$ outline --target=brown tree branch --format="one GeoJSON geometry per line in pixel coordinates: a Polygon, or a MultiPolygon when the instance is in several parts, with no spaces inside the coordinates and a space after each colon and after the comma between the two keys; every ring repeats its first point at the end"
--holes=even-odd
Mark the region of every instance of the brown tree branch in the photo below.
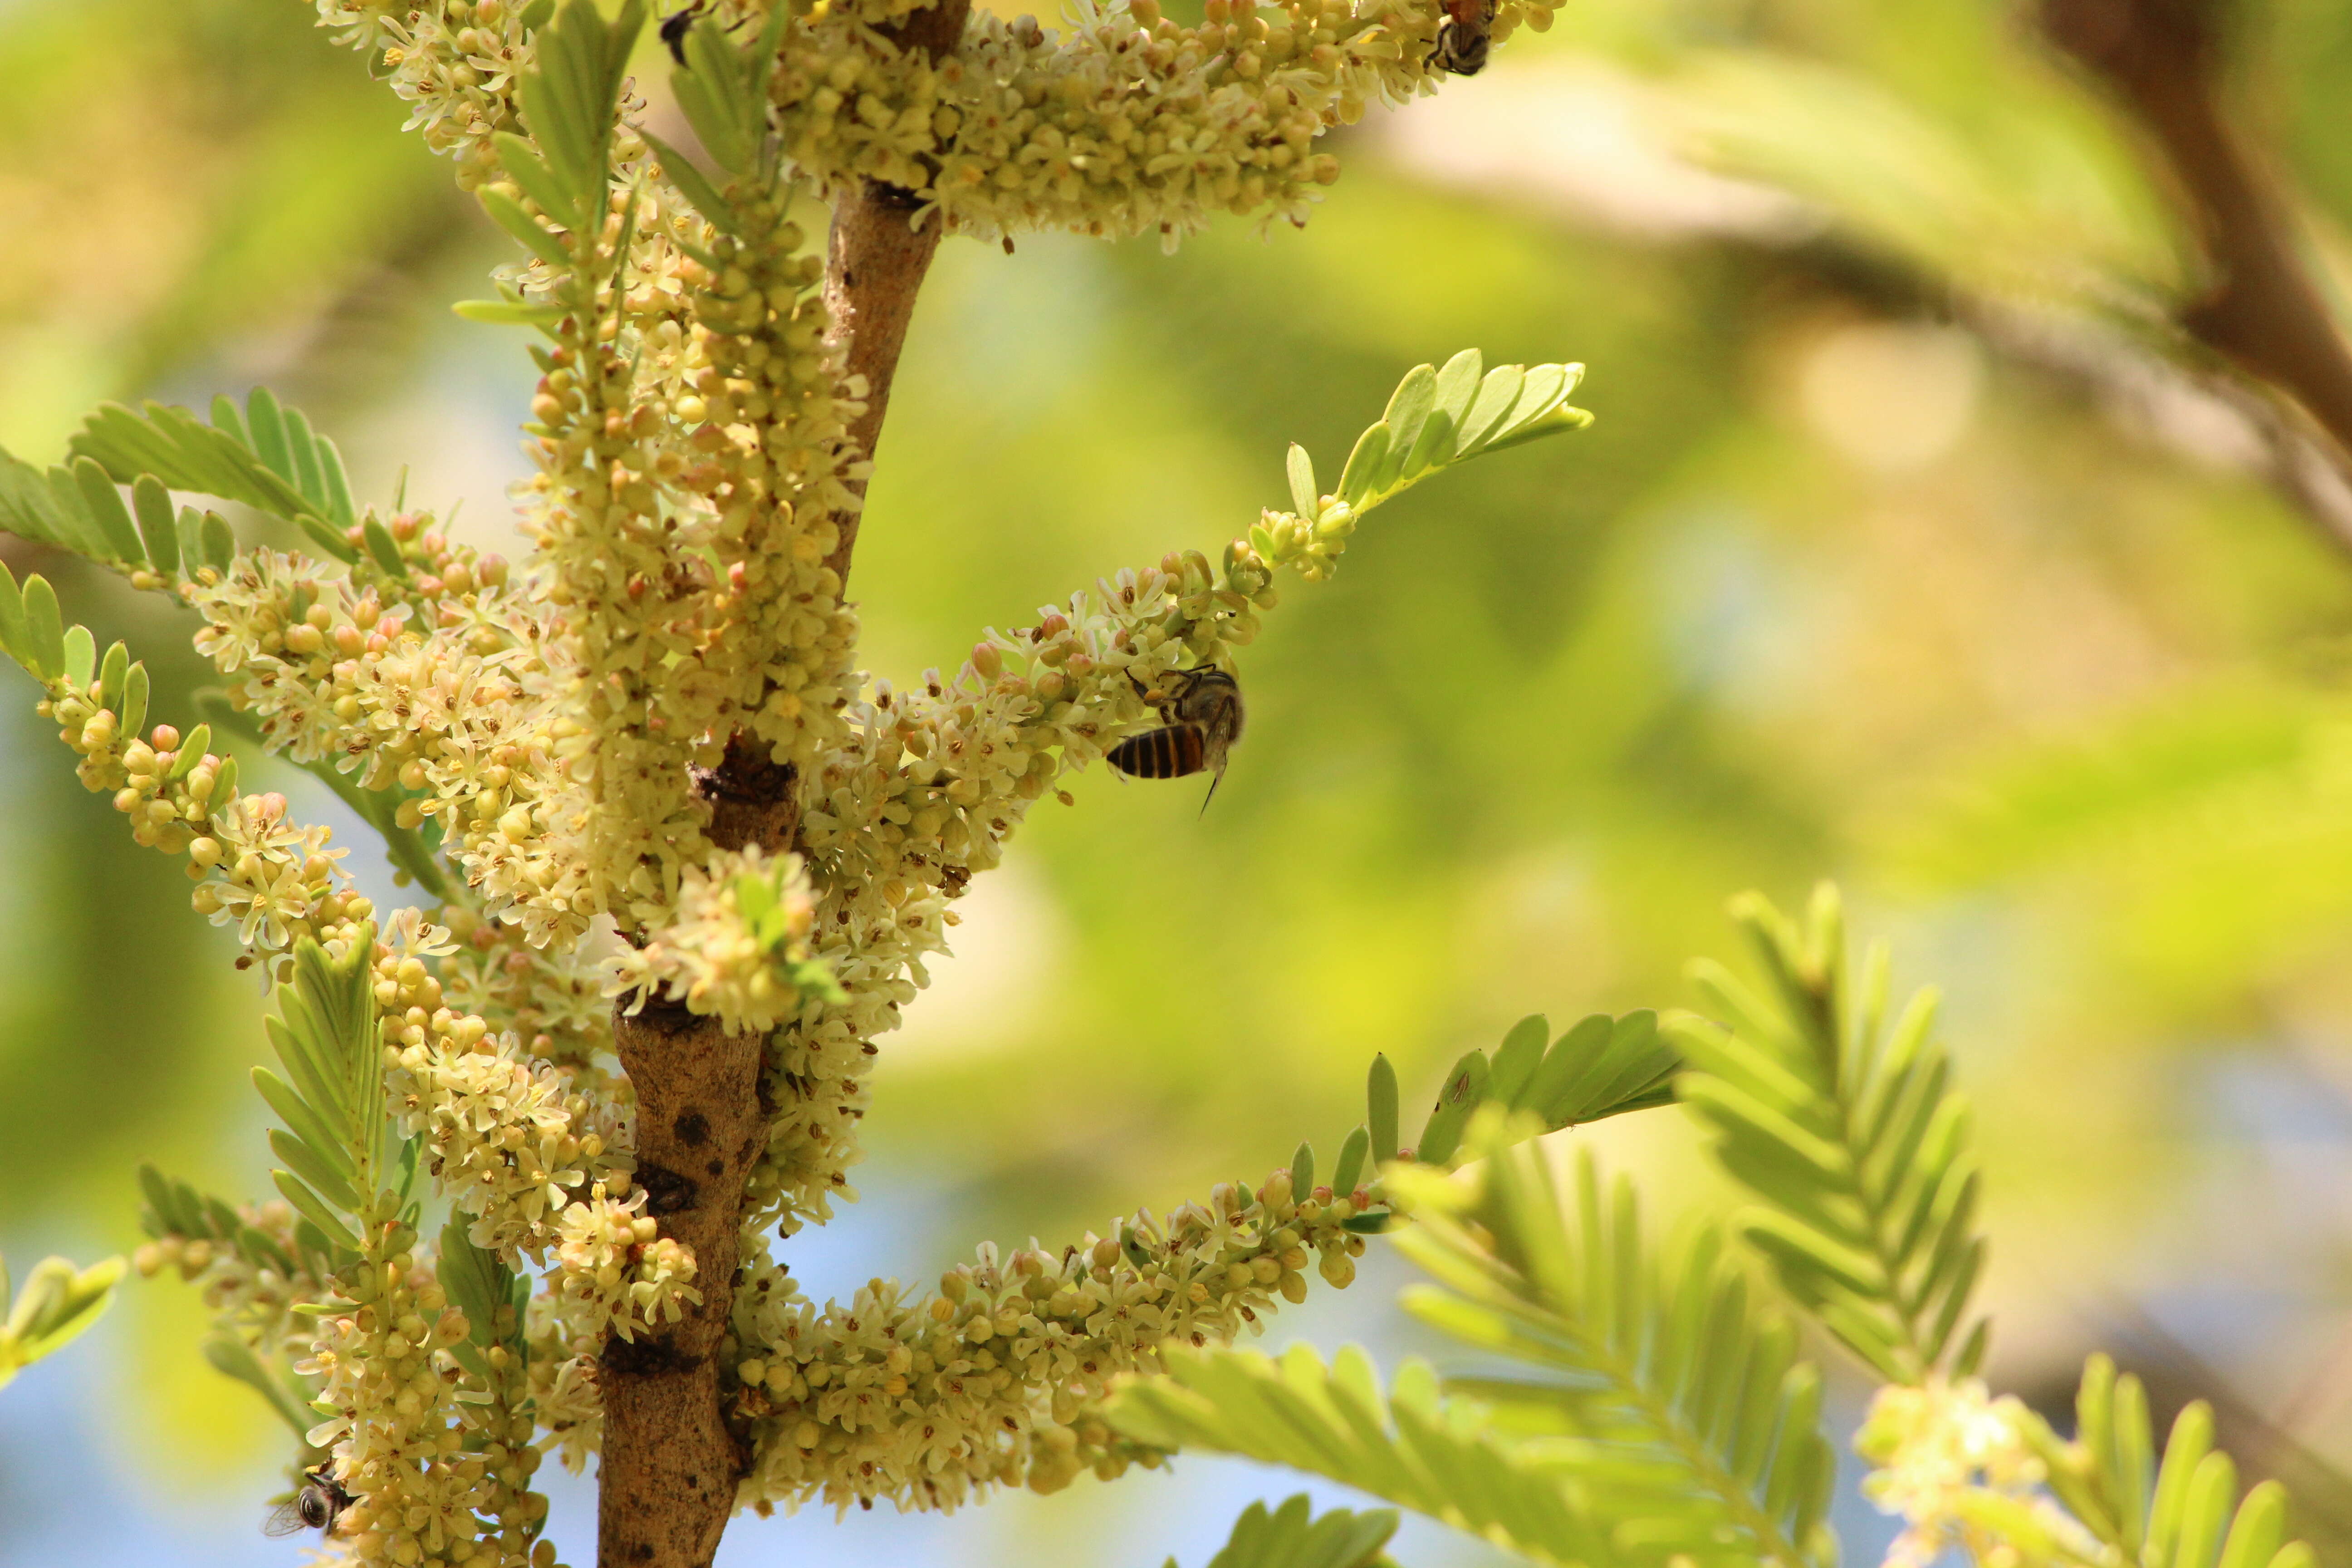
{"type": "Polygon", "coordinates": [[[2110,87],[2152,138],[2189,210],[2213,277],[2206,294],[2180,312],[2179,326],[2249,376],[2291,397],[2334,441],[2339,464],[2352,460],[2352,353],[2300,259],[2294,225],[2287,202],[2261,163],[2243,147],[2222,114],[2219,91],[2221,58],[2213,0],[2042,0],[2041,23],[2051,41],[2110,87]]]}
{"type": "MultiPolygon", "coordinates": [[[[701,1301],[661,1332],[605,1344],[598,1372],[604,1422],[599,1478],[599,1568],[708,1568],[724,1532],[749,1457],[724,1421],[718,1356],[730,1321],[747,1176],[765,1145],[770,1114],[761,1097],[766,1040],[727,1030],[675,1005],[651,1001],[634,1016],[615,1010],[615,1046],[636,1097],[636,1173],[662,1234],[692,1250],[701,1301]]],[[[847,342],[847,373],[866,379],[866,408],[849,433],[859,452],[872,458],[916,297],[942,234],[936,214],[915,225],[920,198],[898,187],[869,184],[842,198],[833,224],[825,291],[837,336],[847,342]]],[[[801,817],[794,769],[771,762],[764,747],[738,732],[717,768],[697,773],[696,790],[712,809],[709,837],[721,850],[757,845],[775,855],[793,847],[801,817]]],[[[944,0],[888,29],[905,47],[923,47],[937,62],[961,38],[971,0],[944,0]]],[[[857,531],[855,511],[836,519],[841,540],[827,562],[845,583],[857,531]]]]}
{"type": "MultiPolygon", "coordinates": [[[[660,1332],[606,1342],[598,1371],[604,1418],[599,1500],[599,1562],[603,1568],[702,1568],[710,1563],[734,1507],[738,1480],[749,1460],[723,1419],[718,1354],[731,1315],[746,1178],[767,1142],[768,1111],[761,1098],[765,1037],[726,1031],[718,1022],[657,998],[635,1014],[615,1010],[615,1046],[636,1100],[635,1175],[661,1232],[693,1251],[701,1301],[660,1332]]],[[[710,838],[722,850],[758,845],[773,855],[790,848],[797,836],[799,813],[794,770],[767,761],[763,748],[738,734],[719,768],[697,773],[696,790],[711,805],[710,838]]]]}
{"type": "MultiPolygon", "coordinates": [[[[849,428],[850,438],[869,461],[875,453],[915,300],[942,237],[942,223],[936,212],[923,213],[920,195],[896,185],[869,181],[840,199],[830,232],[825,296],[835,338],[847,342],[846,371],[866,382],[866,410],[849,428]]],[[[902,47],[923,47],[936,64],[960,40],[970,12],[970,0],[943,0],[881,31],[902,47]]],[[[845,584],[858,531],[860,510],[835,517],[840,541],[826,561],[845,584]]],[[[861,478],[850,486],[862,501],[867,483],[861,478]]]]}

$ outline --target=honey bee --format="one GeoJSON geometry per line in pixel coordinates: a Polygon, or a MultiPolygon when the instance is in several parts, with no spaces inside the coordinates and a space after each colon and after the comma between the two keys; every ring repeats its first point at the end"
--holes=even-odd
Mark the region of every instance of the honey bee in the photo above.
{"type": "Polygon", "coordinates": [[[1139,697],[1155,708],[1163,721],[1162,726],[1126,739],[1109,752],[1107,760],[1113,768],[1132,777],[1181,778],[1209,768],[1214,775],[1202,811],[1213,797],[1226,768],[1229,749],[1244,731],[1244,711],[1235,679],[1222,668],[1204,667],[1173,672],[1174,690],[1161,698],[1129,675],[1139,697]]]}
{"type": "Polygon", "coordinates": [[[1489,28],[1493,16],[1493,0],[1443,0],[1447,18],[1440,24],[1435,45],[1427,62],[1448,73],[1465,77],[1476,74],[1487,64],[1490,47],[1489,28]]]}
{"type": "Polygon", "coordinates": [[[307,1528],[331,1534],[343,1510],[351,1506],[352,1498],[331,1475],[329,1465],[323,1463],[303,1472],[303,1484],[290,1496],[276,1505],[263,1524],[264,1534],[274,1538],[289,1535],[307,1528]]]}

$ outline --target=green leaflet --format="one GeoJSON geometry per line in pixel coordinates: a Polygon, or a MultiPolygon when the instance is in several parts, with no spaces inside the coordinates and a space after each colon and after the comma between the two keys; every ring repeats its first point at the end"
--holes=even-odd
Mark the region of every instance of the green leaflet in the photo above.
{"type": "Polygon", "coordinates": [[[1171,1449],[1193,1448],[1232,1453],[1326,1476],[1552,1564],[1598,1562],[1603,1546],[1569,1489],[1537,1466],[1518,1461],[1470,1403],[1441,1397],[1436,1378],[1426,1367],[1408,1362],[1385,1394],[1362,1351],[1343,1348],[1328,1366],[1311,1348],[1297,1345],[1276,1361],[1249,1351],[1171,1352],[1167,1375],[1128,1384],[1105,1407],[1108,1421],[1129,1438],[1171,1449]]]}
{"type": "Polygon", "coordinates": [[[1470,1142],[1483,1161],[1473,1186],[1422,1171],[1393,1172],[1391,1181],[1416,1223],[1400,1235],[1398,1247],[1442,1284],[1408,1292],[1407,1309],[1458,1340],[1529,1368],[1537,1376],[1458,1380],[1448,1387],[1473,1395],[1570,1479],[1582,1479],[1587,1512],[1623,1554],[1671,1549],[1697,1558],[1792,1564],[1833,1562],[1835,1548],[1823,1521],[1836,1463],[1819,1425],[1821,1377],[1797,1358],[1794,1330],[1783,1318],[1751,1303],[1747,1277],[1709,1230],[1695,1231],[1661,1260],[1647,1247],[1632,1184],[1604,1183],[1589,1154],[1579,1161],[1572,1187],[1563,1192],[1540,1152],[1513,1145],[1502,1111],[1483,1112],[1470,1142]]]}
{"type": "MultiPolygon", "coordinates": [[[[1342,471],[1336,497],[1359,514],[1446,467],[1538,437],[1590,425],[1591,415],[1565,403],[1582,375],[1581,364],[1485,367],[1478,350],[1459,353],[1442,368],[1422,365],[1408,373],[1393,395],[1381,421],[1362,432],[1342,471]]],[[[1314,521],[1320,498],[1312,498],[1296,515],[1314,521]]],[[[1302,495],[1294,479],[1294,505],[1302,495]]]]}
{"type": "Polygon", "coordinates": [[[478,1375],[486,1375],[488,1368],[480,1356],[494,1346],[504,1346],[515,1358],[526,1357],[525,1314],[530,1290],[530,1279],[514,1273],[497,1255],[473,1245],[464,1216],[454,1216],[441,1232],[436,1275],[454,1305],[467,1316],[468,1340],[456,1352],[478,1375]]]}
{"type": "Polygon", "coordinates": [[[1309,1497],[1297,1493],[1270,1512],[1263,1502],[1253,1503],[1238,1519],[1225,1546],[1209,1562],[1208,1568],[1368,1568],[1387,1561],[1381,1550],[1397,1528],[1398,1517],[1393,1511],[1332,1510],[1313,1517],[1309,1497]]]}
{"type": "Polygon", "coordinates": [[[22,1367],[57,1352],[89,1329],[110,1304],[126,1266],[120,1257],[79,1269],[67,1258],[51,1257],[37,1265],[22,1288],[13,1293],[5,1261],[0,1261],[0,1387],[5,1387],[22,1367]]]}
{"type": "Polygon", "coordinates": [[[2088,1359],[2077,1393],[2075,1440],[2061,1440],[2038,1416],[2025,1415],[2025,1431],[2046,1468],[2050,1490],[2100,1540],[2142,1568],[2310,1568],[2316,1561],[2308,1543],[2286,1539],[2288,1494],[2277,1480],[2264,1480],[2240,1496],[2235,1462],[2215,1447],[2212,1409],[2202,1401],[2191,1402],[2177,1416],[2158,1464],[2145,1391],[2137,1377],[2117,1374],[2112,1360],[2099,1353],[2088,1359]]]}
{"type": "Polygon", "coordinates": [[[243,1340],[227,1333],[216,1333],[204,1343],[205,1358],[216,1371],[256,1390],[299,1439],[316,1422],[307,1412],[308,1390],[290,1385],[289,1380],[274,1373],[243,1340]]]}
{"type": "MultiPolygon", "coordinates": [[[[215,398],[209,426],[187,409],[148,401],[139,411],[113,403],[101,405],[71,440],[78,475],[97,474],[110,482],[135,486],[145,477],[160,489],[138,494],[137,524],[124,512],[119,530],[100,506],[91,506],[93,523],[105,531],[123,560],[145,561],[167,575],[204,563],[225,569],[227,562],[208,535],[199,556],[176,531],[164,530],[165,490],[192,490],[242,503],[296,523],[313,544],[335,560],[349,563],[358,555],[346,532],[357,522],[342,460],[332,440],[315,433],[300,412],[284,408],[266,388],[255,388],[241,413],[227,397],[215,398]]],[[[87,501],[97,500],[87,478],[81,483],[87,501]]]]}
{"type": "MultiPolygon", "coordinates": [[[[1520,1020],[1491,1056],[1475,1050],[1463,1056],[1444,1080],[1419,1137],[1412,1146],[1402,1145],[1396,1074],[1384,1055],[1377,1056],[1368,1075],[1366,1122],[1347,1140],[1334,1174],[1333,1191],[1342,1194],[1354,1191],[1367,1154],[1379,1166],[1401,1159],[1443,1167],[1454,1162],[1463,1133],[1481,1108],[1492,1104],[1525,1114],[1517,1124],[1526,1136],[1667,1103],[1682,1058],[1659,1035],[1655,1015],[1643,1011],[1615,1019],[1601,1015],[1584,1019],[1545,1047],[1548,1026],[1539,1015],[1520,1020]]],[[[1348,1221],[1351,1228],[1377,1232],[1386,1221],[1378,1212],[1348,1221]]]]}
{"type": "Polygon", "coordinates": [[[1733,907],[1760,957],[1764,986],[1753,989],[1717,964],[1693,968],[1710,1017],[1675,1016],[1665,1032],[1691,1063],[1676,1090],[1715,1133],[1717,1161],[1764,1205],[1744,1216],[1745,1237],[1769,1259],[1783,1287],[1864,1362],[1891,1381],[1917,1382],[1947,1364],[1968,1370],[1982,1353],[1986,1330],[1980,1321],[1961,1335],[1984,1247],[1975,1230],[1979,1181],[1968,1138],[1968,1104],[1948,1088],[1948,1057],[1933,1037],[1934,994],[1923,992],[1886,1027],[1887,956],[1874,948],[1857,979],[1847,973],[1843,924],[1834,890],[1822,888],[1802,928],[1752,894],[1733,907]]]}
{"type": "Polygon", "coordinates": [[[317,942],[305,939],[295,948],[293,979],[278,988],[279,1014],[265,1020],[267,1032],[287,1073],[283,1080],[265,1070],[255,1073],[257,1089],[288,1125],[269,1135],[272,1147],[288,1167],[272,1173],[278,1192],[331,1245],[354,1252],[361,1248],[352,1220],[365,1229],[388,1206],[397,1208],[414,1151],[406,1140],[395,1144],[385,1101],[375,1000],[369,963],[375,929],[364,923],[345,956],[332,958],[317,942]]]}

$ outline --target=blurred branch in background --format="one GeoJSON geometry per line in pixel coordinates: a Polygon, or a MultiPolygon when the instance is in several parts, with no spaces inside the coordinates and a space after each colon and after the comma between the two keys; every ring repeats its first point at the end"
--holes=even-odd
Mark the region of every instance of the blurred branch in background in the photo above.
{"type": "Polygon", "coordinates": [[[1777,255],[1781,266],[1885,314],[1958,317],[2005,357],[2081,384],[2163,444],[2263,472],[2341,548],[2352,549],[2352,355],[2305,261],[2305,205],[2272,169],[2274,159],[2225,116],[2218,77],[2223,62],[2210,0],[2046,0],[2048,36],[2097,79],[2073,79],[1994,11],[1947,6],[1840,9],[1836,26],[1801,9],[1765,8],[1732,43],[1708,8],[1600,1],[1578,29],[1579,58],[1509,73],[1495,90],[1421,106],[1382,127],[1398,160],[1449,185],[1536,202],[1642,240],[1711,241],[1777,255]]]}
{"type": "Polygon", "coordinates": [[[2211,275],[2203,291],[2176,310],[2178,322],[2189,335],[2259,381],[2292,396],[2335,441],[2339,465],[2352,451],[2352,359],[2330,311],[2300,259],[2304,247],[2291,206],[2270,173],[2268,158],[2249,149],[2224,116],[2220,91],[2222,59],[2215,0],[2043,0],[2040,23],[2053,42],[2113,89],[2153,142],[2189,216],[2211,275]]]}

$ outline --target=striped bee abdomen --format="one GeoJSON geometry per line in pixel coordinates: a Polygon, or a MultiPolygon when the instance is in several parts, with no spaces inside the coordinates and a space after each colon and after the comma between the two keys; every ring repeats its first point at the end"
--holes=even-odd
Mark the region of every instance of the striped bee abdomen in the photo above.
{"type": "Polygon", "coordinates": [[[1107,759],[1111,766],[1131,776],[1158,779],[1181,777],[1202,771],[1207,758],[1204,731],[1198,724],[1181,723],[1165,726],[1129,738],[1109,751],[1107,759]]]}

